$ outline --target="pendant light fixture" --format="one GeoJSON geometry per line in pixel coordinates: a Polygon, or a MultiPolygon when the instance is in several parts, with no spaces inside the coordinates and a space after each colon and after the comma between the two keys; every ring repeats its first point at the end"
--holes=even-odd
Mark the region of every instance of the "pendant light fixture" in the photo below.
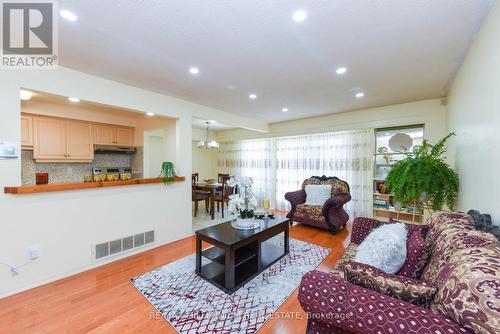
{"type": "Polygon", "coordinates": [[[215,149],[219,148],[219,143],[214,140],[210,141],[210,122],[206,122],[206,136],[205,140],[202,140],[198,142],[198,148],[203,149],[215,149]]]}

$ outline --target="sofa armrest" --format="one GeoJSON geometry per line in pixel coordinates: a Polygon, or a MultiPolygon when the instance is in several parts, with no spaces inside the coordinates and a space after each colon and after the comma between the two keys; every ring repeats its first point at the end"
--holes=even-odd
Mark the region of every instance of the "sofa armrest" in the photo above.
{"type": "Polygon", "coordinates": [[[303,190],[299,190],[297,191],[291,192],[287,192],[285,195],[285,199],[291,203],[291,204],[296,206],[297,205],[305,203],[306,199],[306,192],[303,190]]]}
{"type": "Polygon", "coordinates": [[[301,305],[310,318],[343,330],[348,333],[377,333],[374,329],[383,334],[390,333],[396,334],[417,333],[445,333],[449,334],[470,333],[448,318],[435,311],[417,306],[352,284],[346,280],[332,274],[316,271],[312,271],[305,274],[300,285],[298,298],[301,305]]]}
{"type": "Polygon", "coordinates": [[[342,207],[344,204],[348,203],[351,199],[351,195],[347,193],[346,193],[331,197],[324,203],[323,208],[323,212],[327,212],[330,208],[342,207]]]}
{"type": "Polygon", "coordinates": [[[306,199],[306,194],[305,190],[299,190],[297,191],[291,192],[287,192],[285,195],[285,199],[290,202],[291,206],[291,211],[287,214],[287,218],[293,219],[292,218],[295,212],[296,208],[297,205],[305,203],[306,199]]]}
{"type": "Polygon", "coordinates": [[[359,217],[354,219],[353,224],[351,238],[351,242],[359,245],[366,237],[372,230],[386,223],[375,219],[359,217]]]}

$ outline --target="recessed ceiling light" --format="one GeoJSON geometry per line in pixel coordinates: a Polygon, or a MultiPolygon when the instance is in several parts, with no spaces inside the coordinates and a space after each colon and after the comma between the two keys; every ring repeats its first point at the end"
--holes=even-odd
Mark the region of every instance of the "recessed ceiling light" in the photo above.
{"type": "Polygon", "coordinates": [[[249,97],[251,99],[256,99],[257,97],[257,95],[255,94],[250,94],[249,97]]]}
{"type": "Polygon", "coordinates": [[[297,22],[301,22],[305,20],[307,17],[307,13],[303,10],[298,10],[294,12],[293,16],[293,20],[297,22]]]}
{"type": "Polygon", "coordinates": [[[60,15],[67,20],[72,21],[74,21],[73,22],[78,20],[78,17],[72,12],[68,10],[63,10],[65,9],[61,10],[60,11],[60,15]]]}
{"type": "Polygon", "coordinates": [[[199,73],[199,69],[195,67],[191,67],[189,70],[190,73],[194,75],[198,74],[199,73]]]}
{"type": "Polygon", "coordinates": [[[340,67],[336,69],[336,73],[340,75],[343,74],[345,74],[347,72],[347,68],[345,67],[340,67]]]}
{"type": "Polygon", "coordinates": [[[32,97],[32,92],[25,90],[20,90],[20,99],[23,100],[30,100],[32,97]]]}
{"type": "Polygon", "coordinates": [[[363,92],[359,92],[355,94],[355,97],[359,99],[363,98],[365,95],[363,92]]]}
{"type": "Polygon", "coordinates": [[[81,100],[75,97],[69,97],[68,100],[75,103],[81,102],[79,101],[81,100]]]}
{"type": "Polygon", "coordinates": [[[289,109],[285,107],[283,109],[282,107],[282,112],[288,112],[289,109]]]}
{"type": "Polygon", "coordinates": [[[151,112],[147,112],[146,115],[151,117],[156,115],[154,114],[156,113],[151,112]]]}

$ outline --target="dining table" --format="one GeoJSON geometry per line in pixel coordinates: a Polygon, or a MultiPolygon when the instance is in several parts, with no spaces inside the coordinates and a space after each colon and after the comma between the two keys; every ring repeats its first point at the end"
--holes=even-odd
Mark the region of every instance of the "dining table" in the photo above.
{"type": "Polygon", "coordinates": [[[199,181],[201,182],[196,182],[195,186],[196,190],[199,190],[206,191],[210,192],[210,211],[211,219],[214,220],[215,218],[215,194],[217,190],[222,190],[222,188],[223,184],[218,182],[212,183],[207,182],[203,182],[199,181]]]}

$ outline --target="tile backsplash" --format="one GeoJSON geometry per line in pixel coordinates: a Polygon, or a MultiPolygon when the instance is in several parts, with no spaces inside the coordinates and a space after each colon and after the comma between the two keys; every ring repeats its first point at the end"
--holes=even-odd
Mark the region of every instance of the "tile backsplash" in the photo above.
{"type": "Polygon", "coordinates": [[[140,147],[136,147],[136,149],[135,153],[131,157],[131,163],[132,177],[135,178],[143,178],[144,173],[143,168],[144,149],[141,145],[140,147]]]}
{"type": "Polygon", "coordinates": [[[95,153],[94,159],[92,163],[38,163],[33,160],[33,151],[23,150],[21,155],[22,171],[22,185],[31,185],[35,184],[35,173],[40,172],[49,172],[49,183],[79,182],[83,182],[84,175],[91,175],[93,167],[131,167],[133,158],[133,155],[123,154],[95,153]]]}

